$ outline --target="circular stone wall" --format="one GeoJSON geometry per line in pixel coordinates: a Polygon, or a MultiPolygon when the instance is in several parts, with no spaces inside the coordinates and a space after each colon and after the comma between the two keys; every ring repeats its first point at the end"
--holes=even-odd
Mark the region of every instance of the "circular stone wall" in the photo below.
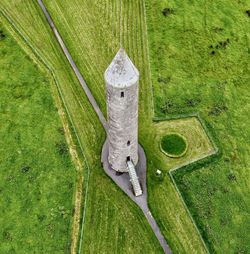
{"type": "Polygon", "coordinates": [[[171,157],[175,157],[175,158],[183,156],[186,152],[188,147],[187,142],[185,138],[179,134],[175,133],[170,133],[172,134],[168,134],[162,137],[160,145],[162,152],[166,154],[167,156],[171,157]]]}

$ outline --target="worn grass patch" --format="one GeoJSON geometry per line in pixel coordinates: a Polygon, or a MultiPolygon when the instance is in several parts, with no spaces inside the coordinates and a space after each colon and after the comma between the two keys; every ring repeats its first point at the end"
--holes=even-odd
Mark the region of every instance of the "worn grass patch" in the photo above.
{"type": "Polygon", "coordinates": [[[69,251],[71,238],[71,222],[73,206],[72,200],[74,191],[75,171],[64,135],[64,130],[51,94],[49,79],[41,73],[37,66],[31,60],[29,56],[25,54],[6,30],[0,25],[0,145],[0,253],[64,253],[69,251]]]}

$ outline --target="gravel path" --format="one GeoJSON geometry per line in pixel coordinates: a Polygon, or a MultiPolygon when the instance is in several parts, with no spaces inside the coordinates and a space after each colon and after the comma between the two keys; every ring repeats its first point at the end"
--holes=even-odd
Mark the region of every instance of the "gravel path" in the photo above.
{"type": "Polygon", "coordinates": [[[146,157],[143,149],[140,145],[138,150],[139,154],[139,161],[136,166],[136,170],[138,178],[142,188],[143,194],[137,197],[133,194],[132,186],[130,182],[128,173],[118,174],[111,168],[108,162],[108,144],[107,139],[103,146],[102,152],[102,156],[101,160],[105,171],[108,176],[128,195],[141,209],[160,243],[163,249],[166,254],[170,254],[172,253],[156,222],[150,211],[148,207],[147,200],[146,172],[146,157]]]}
{"type": "MultiPolygon", "coordinates": [[[[109,166],[108,159],[108,145],[107,140],[103,146],[102,155],[102,161],[104,169],[106,173],[142,210],[147,220],[155,234],[161,245],[163,249],[166,254],[170,254],[172,253],[156,222],[151,213],[148,207],[147,202],[146,174],[146,158],[143,149],[139,145],[139,161],[136,169],[143,191],[143,195],[136,197],[134,196],[131,185],[129,179],[129,175],[126,173],[122,174],[118,174],[113,170],[109,166]]],[[[107,134],[108,128],[107,122],[100,109],[96,101],[86,83],[75,63],[56,27],[53,21],[44,5],[42,0],[37,0],[39,5],[47,19],[48,22],[56,38],[69,62],[84,91],[95,111],[98,117],[107,134]]]]}
{"type": "Polygon", "coordinates": [[[72,68],[80,83],[85,93],[93,107],[96,113],[106,132],[107,132],[107,124],[106,120],[101,111],[96,101],[86,83],[75,63],[72,57],[64,43],[62,38],[59,33],[53,21],[44,5],[42,0],[37,0],[43,12],[46,17],[49,24],[54,33],[54,34],[60,45],[72,68]]]}

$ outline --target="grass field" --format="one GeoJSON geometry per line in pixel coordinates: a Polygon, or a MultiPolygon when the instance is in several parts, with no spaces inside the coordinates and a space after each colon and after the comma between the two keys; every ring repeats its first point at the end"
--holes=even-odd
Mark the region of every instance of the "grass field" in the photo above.
{"type": "MultiPolygon", "coordinates": [[[[199,2],[194,4],[195,10],[192,14],[193,20],[185,12],[191,8],[186,2],[171,2],[170,11],[161,12],[166,6],[167,2],[153,0],[147,2],[147,21],[150,45],[150,58],[154,95],[154,108],[157,116],[172,115],[200,111],[206,120],[214,128],[223,148],[223,156],[219,163],[184,176],[192,184],[181,185],[189,205],[211,249],[219,252],[235,250],[239,247],[245,248],[247,241],[247,235],[241,225],[246,224],[247,200],[244,195],[247,191],[247,146],[244,142],[247,137],[247,119],[239,121],[247,111],[246,103],[247,93],[245,89],[248,47],[248,41],[243,24],[246,18],[242,7],[242,12],[235,10],[235,25],[226,18],[231,10],[229,0],[222,4],[224,18],[215,20],[215,25],[208,24],[215,17],[205,8],[206,15],[200,11],[205,7],[199,2]],[[244,202],[241,211],[224,228],[223,234],[219,231],[221,227],[218,220],[220,214],[236,214],[237,204],[234,199],[244,202]],[[217,185],[218,192],[213,195],[205,195],[213,184],[217,185]],[[204,218],[203,213],[207,209],[213,209],[213,219],[204,218]],[[243,237],[230,237],[238,228],[243,237]],[[182,17],[176,20],[178,6],[182,12],[182,17]],[[225,204],[221,201],[227,196],[232,201],[225,204]],[[227,245],[226,238],[233,239],[231,245],[227,245]],[[224,21],[230,28],[219,27],[224,21]],[[243,131],[234,139],[239,127],[243,131]],[[224,182],[233,171],[229,178],[238,180],[224,182]],[[225,166],[227,159],[230,163],[230,169],[225,166]],[[199,176],[206,182],[196,180],[199,176]],[[201,183],[204,193],[198,188],[201,183]],[[243,28],[238,35],[238,27],[243,28]],[[230,189],[225,194],[223,188],[230,189]],[[226,53],[232,47],[230,55],[226,53]],[[215,175],[218,182],[214,184],[215,175]],[[241,247],[239,239],[243,241],[241,247]],[[241,76],[240,80],[234,78],[241,76]]],[[[151,78],[147,47],[147,36],[144,1],[118,1],[114,0],[96,1],[82,1],[78,0],[52,1],[44,1],[60,31],[70,51],[103,111],[105,113],[105,90],[103,76],[104,71],[121,45],[125,48],[140,71],[141,76],[140,89],[140,141],[146,151],[148,162],[148,177],[149,205],[174,253],[204,253],[205,249],[168,175],[170,169],[211,153],[213,149],[199,121],[192,118],[155,123],[151,120],[153,116],[151,78]],[[170,131],[179,133],[185,136],[190,146],[185,156],[177,159],[168,158],[159,151],[160,138],[170,131]],[[163,176],[160,180],[154,175],[157,168],[162,170],[163,176]]],[[[79,148],[86,159],[85,179],[90,179],[85,184],[84,208],[85,212],[81,253],[158,253],[162,250],[139,209],[104,175],[100,163],[100,152],[105,136],[100,124],[55,40],[37,4],[32,0],[25,1],[3,0],[1,6],[28,41],[46,61],[54,73],[58,83],[58,88],[72,122],[73,128],[78,136],[79,148]]],[[[213,8],[217,10],[216,4],[212,3],[213,8]]]]}
{"type": "MultiPolygon", "coordinates": [[[[104,5],[97,1],[93,3],[78,1],[54,1],[53,3],[49,1],[44,1],[58,27],[60,32],[92,91],[97,99],[103,111],[105,112],[105,90],[103,74],[121,44],[123,45],[139,69],[141,74],[140,93],[140,140],[145,149],[147,154],[158,154],[159,146],[152,148],[152,138],[153,134],[152,117],[150,77],[147,55],[146,29],[145,24],[143,2],[137,1],[122,3],[118,1],[107,1],[104,5]],[[152,136],[148,137],[152,131],[152,136]],[[129,24],[135,24],[131,27],[129,24]]],[[[157,186],[158,180],[153,178],[148,178],[149,190],[150,205],[155,216],[157,216],[159,204],[162,204],[169,208],[162,211],[163,217],[158,216],[159,223],[161,223],[163,232],[174,250],[181,252],[193,252],[202,253],[204,249],[184,208],[169,178],[165,177],[161,187],[166,188],[159,193],[157,186]],[[169,202],[174,199],[177,202],[169,202]],[[156,203],[156,196],[158,200],[156,203]]],[[[149,171],[152,176],[160,160],[165,174],[171,165],[165,164],[156,156],[150,156],[151,160],[149,171]]],[[[91,230],[86,221],[84,233],[91,239],[93,236],[91,230]]],[[[87,220],[91,213],[91,209],[87,209],[87,220]]],[[[173,166],[182,163],[179,161],[173,161],[173,166]]],[[[97,242],[93,242],[92,248],[97,245],[97,242]]],[[[110,245],[105,242],[106,247],[110,245]]]]}
{"type": "MultiPolygon", "coordinates": [[[[101,3],[97,1],[75,1],[45,1],[47,6],[61,33],[68,47],[102,109],[105,113],[105,91],[103,77],[103,73],[122,43],[141,73],[140,94],[140,141],[144,147],[149,159],[148,177],[150,206],[160,225],[172,249],[177,253],[204,253],[205,249],[167,173],[168,169],[181,163],[178,159],[166,165],[158,153],[164,156],[159,149],[159,144],[152,146],[153,139],[156,134],[152,119],[151,81],[147,50],[146,26],[144,12],[144,5],[142,1],[105,1],[101,3]],[[165,176],[160,184],[153,175],[160,162],[165,176]],[[163,210],[159,209],[163,206],[163,210]]],[[[42,14],[36,3],[32,1],[19,2],[3,0],[2,9],[10,16],[14,23],[27,39],[28,43],[44,58],[54,73],[58,83],[58,87],[70,117],[80,145],[87,160],[87,167],[85,171],[85,179],[90,179],[85,185],[84,207],[85,211],[83,232],[82,253],[111,253],[115,252],[128,253],[160,253],[161,249],[150,228],[140,211],[103,173],[100,163],[100,150],[105,136],[100,124],[78,83],[77,83],[42,14]],[[112,239],[116,239],[113,244],[112,239]]],[[[188,160],[184,155],[183,160],[188,160]]]]}
{"type": "Polygon", "coordinates": [[[249,117],[250,105],[249,101],[250,95],[249,85],[250,77],[249,55],[250,51],[249,38],[250,34],[249,17],[246,12],[250,7],[248,1],[169,1],[147,0],[146,3],[153,85],[155,114],[169,117],[192,112],[199,112],[216,135],[222,155],[218,160],[204,167],[200,170],[184,173],[178,177],[179,186],[212,253],[250,253],[250,200],[249,196],[250,184],[249,178],[250,156],[249,158],[250,146],[249,117]]]}
{"type": "MultiPolygon", "coordinates": [[[[87,160],[86,162],[85,179],[90,181],[85,182],[85,193],[83,202],[84,206],[84,225],[82,249],[82,253],[114,253],[118,251],[122,253],[129,253],[133,252],[138,253],[146,250],[147,253],[162,253],[161,248],[142,213],[112,182],[103,172],[101,168],[100,158],[101,146],[104,141],[104,132],[96,116],[86,98],[80,86],[76,80],[68,64],[56,42],[37,4],[33,1],[18,2],[14,1],[4,1],[1,5],[1,7],[25,37],[27,41],[48,64],[54,73],[59,85],[58,88],[70,117],[72,121],[73,127],[77,134],[79,143],[79,149],[87,160]],[[114,243],[111,239],[115,239],[114,243]]],[[[3,18],[4,25],[9,26],[7,21],[3,18]]]]}
{"type": "Polygon", "coordinates": [[[0,110],[0,220],[0,253],[64,253],[69,251],[71,243],[71,222],[72,218],[75,175],[75,170],[65,138],[63,125],[60,120],[54,100],[51,94],[51,87],[49,78],[43,74],[7,31],[0,23],[0,110]]]}

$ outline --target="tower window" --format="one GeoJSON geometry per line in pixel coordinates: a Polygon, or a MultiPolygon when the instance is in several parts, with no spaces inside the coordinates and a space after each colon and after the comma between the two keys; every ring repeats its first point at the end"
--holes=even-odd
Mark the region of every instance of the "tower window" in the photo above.
{"type": "Polygon", "coordinates": [[[127,156],[127,161],[130,161],[130,156],[127,156]]]}
{"type": "Polygon", "coordinates": [[[127,146],[130,146],[130,141],[127,141],[127,146]]]}
{"type": "Polygon", "coordinates": [[[121,92],[121,96],[123,99],[124,96],[124,92],[121,92]]]}

